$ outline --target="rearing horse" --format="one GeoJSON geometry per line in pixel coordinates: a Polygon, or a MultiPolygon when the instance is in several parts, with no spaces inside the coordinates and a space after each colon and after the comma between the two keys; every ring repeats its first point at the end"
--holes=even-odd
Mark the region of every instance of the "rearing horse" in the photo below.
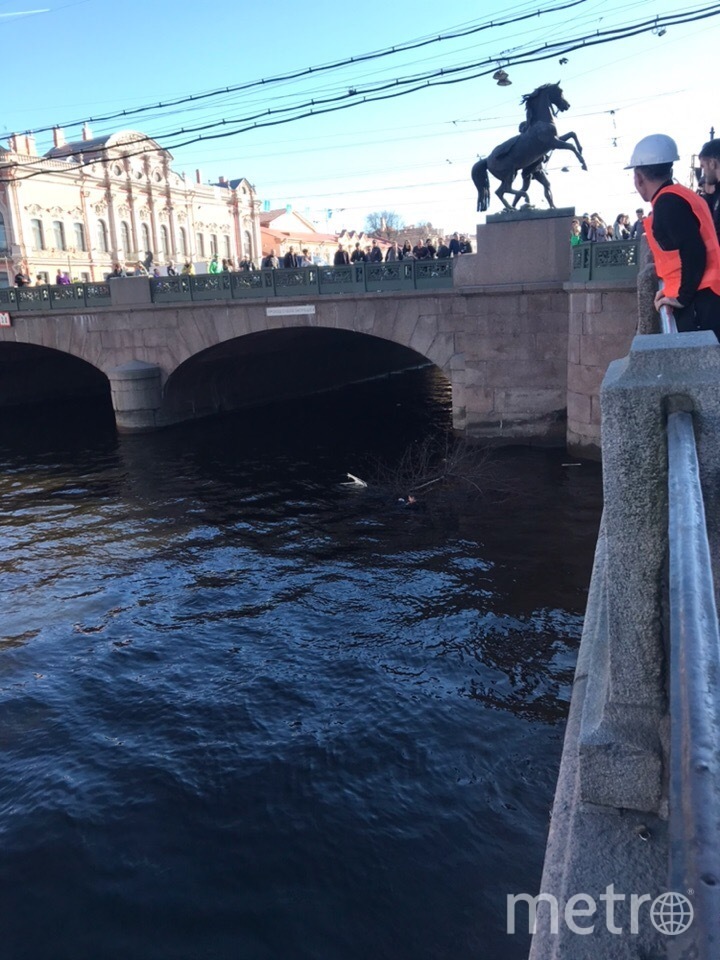
{"type": "Polygon", "coordinates": [[[525,192],[513,189],[512,183],[518,171],[533,166],[546,154],[555,149],[571,150],[580,162],[583,170],[587,170],[578,138],[573,131],[558,137],[555,122],[556,113],[566,111],[570,106],[563,96],[559,83],[543,85],[521,99],[526,109],[526,121],[521,126],[521,133],[497,146],[487,158],[479,160],[472,168],[471,177],[478,190],[478,211],[488,210],[490,195],[488,172],[501,181],[500,186],[495,192],[507,209],[512,209],[503,194],[510,193],[517,199],[525,192]]]}

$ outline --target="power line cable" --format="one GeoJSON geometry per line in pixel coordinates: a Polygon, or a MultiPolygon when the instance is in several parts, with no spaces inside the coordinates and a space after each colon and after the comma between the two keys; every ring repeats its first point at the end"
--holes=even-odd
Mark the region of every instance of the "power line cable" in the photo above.
{"type": "MultiPolygon", "coordinates": [[[[176,150],[194,143],[226,138],[250,131],[335,112],[364,104],[395,98],[432,87],[449,85],[485,76],[496,66],[497,58],[490,58],[483,63],[439,70],[419,77],[404,78],[389,84],[382,84],[362,95],[362,99],[347,100],[348,95],[327,99],[324,103],[335,103],[318,110],[320,102],[312,101],[290,108],[268,109],[260,115],[221,121],[171,133],[166,137],[184,137],[191,132],[226,127],[231,123],[248,125],[224,130],[220,133],[202,135],[178,142],[173,142],[159,149],[176,150]],[[304,113],[257,122],[261,118],[305,109],[304,113]],[[467,76],[446,76],[466,72],[474,67],[487,67],[488,63],[492,66],[467,76]],[[338,104],[337,99],[346,101],[338,104]]],[[[508,66],[540,62],[566,53],[628,38],[669,25],[677,25],[710,18],[720,14],[720,5],[716,4],[695,11],[659,16],[625,28],[612,28],[571,40],[557,41],[528,52],[521,57],[508,61],[508,66]]],[[[125,158],[155,151],[159,146],[151,136],[137,137],[134,143],[153,142],[153,146],[122,154],[125,158]]],[[[20,169],[36,166],[53,158],[41,157],[22,164],[5,164],[6,168],[20,169]]],[[[107,158],[94,156],[78,163],[72,169],[103,161],[107,158]]],[[[63,154],[63,161],[83,154],[83,149],[63,154]]],[[[37,170],[17,179],[24,179],[49,172],[46,170],[37,170]]],[[[107,148],[103,147],[96,152],[102,152],[107,148]]]]}
{"type": "Polygon", "coordinates": [[[513,24],[534,17],[569,9],[587,2],[587,0],[572,0],[563,4],[545,9],[539,9],[502,20],[487,22],[460,30],[437,36],[408,41],[380,50],[321,65],[307,67],[284,74],[213,90],[198,94],[193,94],[163,103],[147,105],[94,118],[89,117],[25,131],[25,134],[48,132],[59,126],[64,128],[78,126],[84,123],[99,123],[137,115],[150,111],[208,99],[226,94],[270,85],[338,69],[342,67],[382,58],[426,46],[430,44],[467,36],[483,31],[513,24]]]}

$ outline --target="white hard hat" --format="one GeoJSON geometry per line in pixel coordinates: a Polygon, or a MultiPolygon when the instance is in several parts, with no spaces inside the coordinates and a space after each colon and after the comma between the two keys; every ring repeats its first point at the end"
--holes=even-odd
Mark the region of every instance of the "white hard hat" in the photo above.
{"type": "Polygon", "coordinates": [[[642,166],[650,166],[658,164],[670,163],[679,160],[677,145],[671,137],[663,134],[653,134],[645,137],[638,142],[632,154],[629,165],[624,169],[631,169],[642,166]]]}

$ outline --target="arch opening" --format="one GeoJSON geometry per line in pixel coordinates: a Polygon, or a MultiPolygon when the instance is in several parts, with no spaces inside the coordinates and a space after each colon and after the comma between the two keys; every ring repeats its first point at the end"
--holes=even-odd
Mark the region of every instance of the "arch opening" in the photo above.
{"type": "Polygon", "coordinates": [[[95,415],[104,407],[111,417],[113,413],[109,380],[104,373],[83,359],[51,348],[32,344],[12,342],[0,342],[0,409],[46,403],[62,400],[90,400],[95,415]]]}
{"type": "Polygon", "coordinates": [[[169,423],[328,391],[404,370],[433,365],[427,358],[405,346],[367,334],[321,327],[290,327],[249,334],[212,347],[188,359],[169,378],[164,389],[163,418],[169,423]]]}

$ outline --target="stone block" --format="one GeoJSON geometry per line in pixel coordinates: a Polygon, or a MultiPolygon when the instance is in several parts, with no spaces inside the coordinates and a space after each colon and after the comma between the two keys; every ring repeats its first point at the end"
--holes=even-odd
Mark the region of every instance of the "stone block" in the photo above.
{"type": "Polygon", "coordinates": [[[537,332],[534,338],[535,344],[535,351],[534,355],[538,360],[557,359],[567,362],[569,345],[567,336],[554,333],[537,332]]]}
{"type": "Polygon", "coordinates": [[[580,362],[580,336],[570,334],[568,338],[568,364],[576,364],[580,362]]]}
{"type": "Polygon", "coordinates": [[[465,370],[464,383],[467,390],[473,389],[476,387],[481,387],[487,385],[487,371],[485,362],[465,361],[465,370]]]}
{"type": "Polygon", "coordinates": [[[484,416],[493,412],[495,408],[495,394],[492,389],[479,386],[465,388],[464,395],[464,402],[466,409],[466,416],[471,417],[484,416]]]}
{"type": "Polygon", "coordinates": [[[562,283],[570,277],[570,259],[568,241],[570,217],[563,215],[539,219],[487,223],[477,227],[477,255],[459,257],[455,265],[454,285],[456,289],[464,286],[485,283],[505,283],[555,281],[562,283]]]}
{"type": "Polygon", "coordinates": [[[565,409],[566,399],[565,391],[539,388],[535,389],[526,389],[520,388],[509,391],[495,390],[495,411],[503,416],[520,415],[533,418],[545,415],[549,412],[565,409]]]}
{"type": "Polygon", "coordinates": [[[605,368],[578,364],[574,364],[567,367],[567,389],[577,393],[589,396],[598,394],[603,377],[605,373],[605,368]]]}
{"type": "Polygon", "coordinates": [[[448,365],[451,359],[455,354],[455,339],[453,334],[449,333],[436,333],[434,338],[430,346],[425,355],[439,367],[444,370],[448,365]]]}
{"type": "Polygon", "coordinates": [[[626,356],[632,339],[624,335],[607,335],[605,336],[583,336],[580,341],[580,361],[583,366],[597,366],[606,369],[611,361],[626,356]]]}
{"type": "Polygon", "coordinates": [[[409,344],[418,319],[418,309],[416,304],[411,301],[403,300],[398,302],[398,308],[394,326],[394,334],[393,338],[397,343],[409,344]]]}
{"type": "Polygon", "coordinates": [[[584,335],[594,336],[601,335],[618,335],[627,337],[628,349],[632,338],[636,332],[638,318],[635,297],[628,296],[624,306],[597,314],[585,314],[582,319],[582,331],[584,335]]]}
{"type": "Polygon", "coordinates": [[[591,397],[571,391],[567,391],[567,409],[568,429],[572,427],[577,429],[579,424],[588,425],[592,422],[592,402],[591,397]]]}
{"type": "Polygon", "coordinates": [[[437,317],[433,315],[420,315],[418,319],[409,342],[409,346],[423,356],[427,356],[430,347],[438,333],[437,317]]]}
{"type": "Polygon", "coordinates": [[[603,309],[603,296],[602,292],[592,292],[588,291],[585,295],[586,300],[583,312],[586,314],[601,313],[603,309]]]}
{"type": "Polygon", "coordinates": [[[566,387],[567,367],[566,357],[552,360],[534,361],[513,360],[508,362],[500,360],[488,360],[485,364],[487,383],[496,388],[517,388],[520,383],[523,388],[541,388],[558,389],[566,387]]]}
{"type": "Polygon", "coordinates": [[[140,277],[132,277],[122,278],[118,277],[109,280],[110,297],[113,306],[138,305],[152,305],[152,300],[149,279],[140,277]]]}

